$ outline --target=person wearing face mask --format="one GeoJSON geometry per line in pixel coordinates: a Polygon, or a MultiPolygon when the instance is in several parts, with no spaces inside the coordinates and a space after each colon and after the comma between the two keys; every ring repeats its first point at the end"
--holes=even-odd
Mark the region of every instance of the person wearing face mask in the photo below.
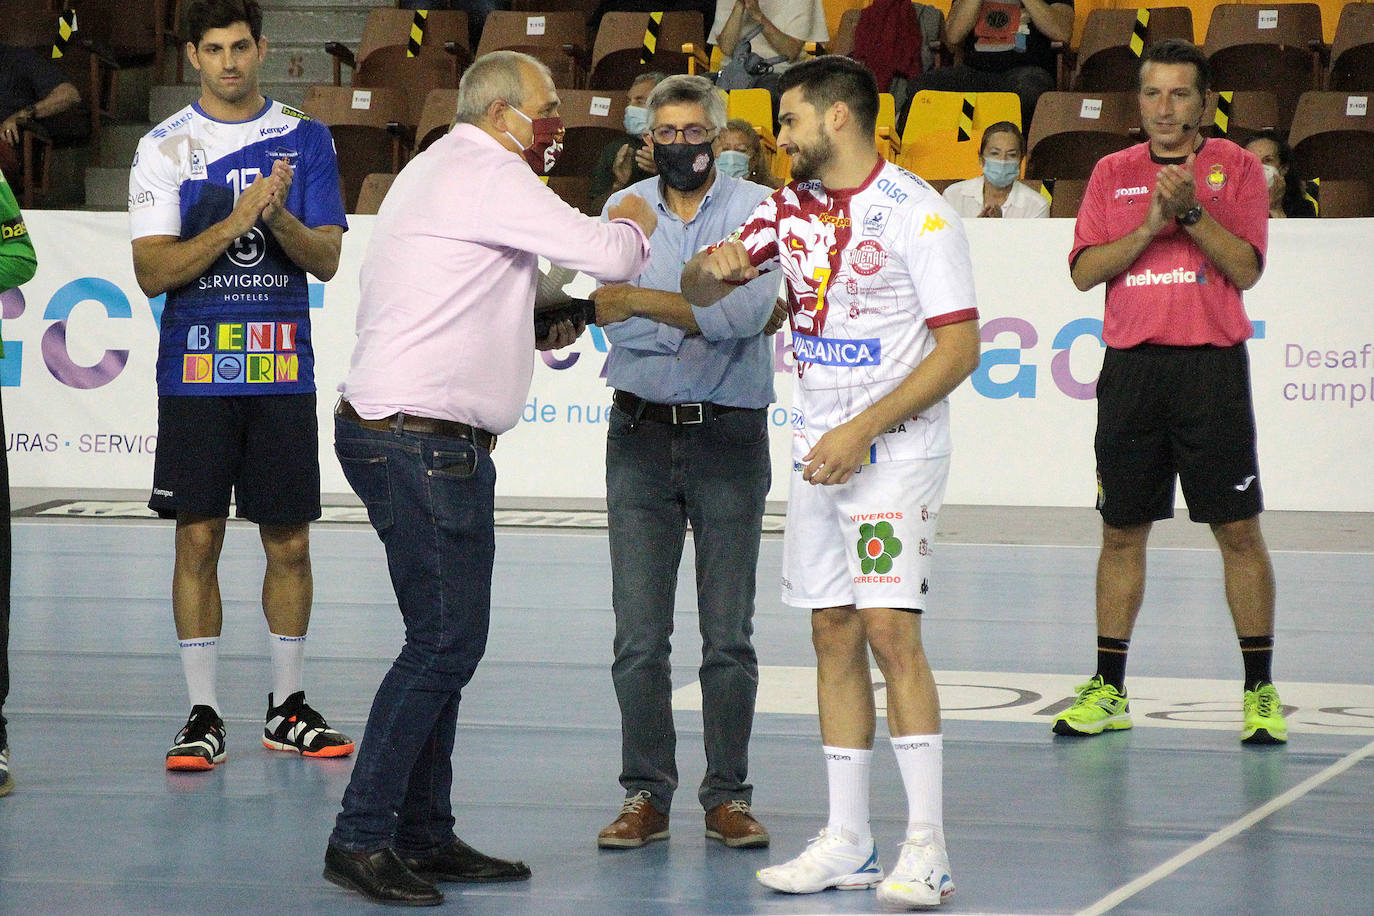
{"type": "Polygon", "coordinates": [[[1279,131],[1268,129],[1259,133],[1246,144],[1245,148],[1259,158],[1264,170],[1268,192],[1269,215],[1274,218],[1315,218],[1318,214],[1315,202],[1308,194],[1307,183],[1293,170],[1293,152],[1279,131]]]}
{"type": "Polygon", "coordinates": [[[682,264],[702,247],[737,230],[771,189],[723,174],[714,161],[713,144],[726,122],[724,102],[709,79],[676,74],[660,83],[649,97],[652,150],[659,174],[612,196],[604,216],[609,218],[627,194],[648,198],[658,216],[650,264],[634,282],[601,285],[594,293],[598,321],[611,344],[606,382],[614,391],[607,438],[606,485],[615,633],[612,677],[622,716],[622,805],[618,816],[597,835],[602,849],[626,849],[669,838],[669,810],[677,784],[669,656],[677,573],[689,519],[693,535],[703,651],[701,674],[706,769],[697,796],[705,812],[705,835],[732,848],[766,846],[770,835],[752,815],[747,766],[758,674],[752,634],[756,563],[770,475],[767,407],[774,400],[772,334],[781,322],[773,317],[779,284],[775,277],[744,284],[712,307],[692,308],[678,291],[682,264]]]}
{"type": "Polygon", "coordinates": [[[335,416],[335,448],[346,477],[363,502],[382,542],[405,626],[406,642],[378,689],[325,857],[324,878],[379,903],[432,906],[444,900],[434,883],[522,880],[531,874],[523,863],[486,856],[456,838],[450,797],[459,699],[484,652],[489,624],[494,548],[495,438],[514,426],[526,401],[536,350],[568,346],[582,330],[565,320],[536,342],[532,317],[540,256],[605,281],[628,281],[646,265],[657,218],[641,196],[625,195],[598,221],[571,208],[541,181],[562,148],[559,99],[547,66],[524,54],[501,50],[476,59],[460,80],[455,127],[403,168],[379,212],[361,270],[356,343],[335,416]]]}
{"type": "Polygon", "coordinates": [[[983,171],[982,177],[958,182],[945,189],[943,196],[963,218],[1042,218],[1048,216],[1049,204],[1042,195],[1018,180],[1024,152],[1022,135],[1016,125],[1009,121],[1001,121],[989,126],[985,131],[980,143],[980,159],[983,171]]]}
{"type": "Polygon", "coordinates": [[[744,119],[735,118],[728,121],[725,128],[717,137],[713,147],[716,157],[716,167],[722,173],[733,178],[745,178],[756,183],[776,189],[783,183],[775,176],[764,156],[761,138],[752,125],[744,119]]]}
{"type": "Polygon", "coordinates": [[[637,76],[628,91],[623,123],[626,136],[614,139],[604,147],[593,169],[588,193],[593,211],[599,212],[611,194],[658,173],[652,155],[652,149],[646,138],[650,125],[650,113],[645,103],[652,89],[667,76],[660,72],[649,72],[637,76]]]}

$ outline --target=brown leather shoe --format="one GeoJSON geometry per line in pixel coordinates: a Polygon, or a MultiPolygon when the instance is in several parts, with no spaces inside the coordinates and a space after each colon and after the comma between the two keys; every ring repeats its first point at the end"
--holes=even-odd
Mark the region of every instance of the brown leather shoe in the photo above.
{"type": "Polygon", "coordinates": [[[752,814],[749,803],[741,800],[734,800],[719,805],[707,812],[705,818],[705,837],[720,840],[729,848],[744,848],[765,847],[769,845],[770,837],[766,829],[752,814]]]}
{"type": "Polygon", "coordinates": [[[597,843],[600,848],[639,848],[648,842],[669,839],[668,815],[658,812],[650,802],[649,791],[643,790],[624,800],[619,817],[598,833],[597,843]]]}

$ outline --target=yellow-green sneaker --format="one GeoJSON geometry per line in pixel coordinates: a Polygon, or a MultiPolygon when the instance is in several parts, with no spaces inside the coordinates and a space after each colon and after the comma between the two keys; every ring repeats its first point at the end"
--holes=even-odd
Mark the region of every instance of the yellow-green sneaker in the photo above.
{"type": "Polygon", "coordinates": [[[1103,731],[1129,729],[1132,725],[1127,697],[1111,685],[1105,684],[1101,676],[1095,675],[1090,681],[1075,688],[1078,697],[1072,706],[1062,712],[1054,720],[1053,733],[1064,736],[1089,736],[1099,734],[1103,731]]]}
{"type": "Polygon", "coordinates": [[[1282,710],[1282,704],[1276,689],[1272,684],[1263,684],[1258,689],[1245,691],[1243,701],[1244,724],[1241,739],[1244,744],[1281,744],[1287,742],[1287,729],[1282,710]]]}

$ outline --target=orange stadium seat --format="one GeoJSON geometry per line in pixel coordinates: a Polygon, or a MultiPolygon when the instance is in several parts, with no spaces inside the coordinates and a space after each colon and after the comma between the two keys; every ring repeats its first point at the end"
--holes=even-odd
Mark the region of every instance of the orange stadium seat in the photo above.
{"type": "Polygon", "coordinates": [[[627,90],[637,75],[645,72],[686,73],[688,69],[684,45],[701,46],[706,42],[702,15],[698,11],[653,13],[607,12],[602,19],[593,44],[588,80],[589,88],[627,90]]]}
{"type": "Polygon", "coordinates": [[[1299,96],[1303,91],[1319,88],[1321,75],[1320,56],[1322,29],[1320,8],[1314,3],[1281,3],[1257,5],[1238,3],[1222,3],[1215,8],[1209,23],[1204,49],[1213,70],[1212,88],[1235,90],[1267,90],[1275,92],[1278,100],[1281,126],[1288,126],[1299,96]]]}
{"type": "Polygon", "coordinates": [[[1330,64],[1326,84],[1327,90],[1374,90],[1374,3],[1362,2],[1349,2],[1341,12],[1331,45],[1330,64]]]}
{"type": "Polygon", "coordinates": [[[1071,93],[1066,92],[1047,92],[1040,97],[1027,144],[1028,150],[1025,174],[1027,178],[1048,179],[1088,179],[1099,158],[1135,144],[1140,125],[1138,99],[1134,92],[1071,93]]]}
{"type": "Polygon", "coordinates": [[[967,93],[921,90],[912,97],[895,163],[927,179],[962,179],[974,177],[981,173],[978,151],[984,129],[991,124],[1005,120],[1020,125],[1020,102],[1016,93],[1004,92],[967,93]]]}
{"type": "Polygon", "coordinates": [[[548,12],[523,12],[496,10],[487,15],[477,51],[477,56],[496,50],[514,50],[528,54],[544,62],[551,70],[555,84],[559,89],[583,87],[586,77],[584,63],[588,58],[587,16],[583,11],[562,9],[548,12]]]}
{"type": "Polygon", "coordinates": [[[327,86],[311,86],[306,93],[303,105],[305,113],[329,126],[336,146],[345,208],[354,213],[364,176],[376,172],[398,172],[403,162],[406,145],[403,141],[410,106],[407,94],[398,89],[327,86]]]}

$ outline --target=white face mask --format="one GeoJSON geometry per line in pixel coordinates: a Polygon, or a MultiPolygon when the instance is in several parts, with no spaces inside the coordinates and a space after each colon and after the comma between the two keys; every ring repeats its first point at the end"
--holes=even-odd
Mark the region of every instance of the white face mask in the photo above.
{"type": "Polygon", "coordinates": [[[749,174],[750,160],[749,154],[738,150],[723,150],[716,159],[717,168],[722,173],[733,178],[744,178],[749,174]]]}
{"type": "Polygon", "coordinates": [[[1277,167],[1269,164],[1263,164],[1263,168],[1268,188],[1273,188],[1284,180],[1277,167]]]}

